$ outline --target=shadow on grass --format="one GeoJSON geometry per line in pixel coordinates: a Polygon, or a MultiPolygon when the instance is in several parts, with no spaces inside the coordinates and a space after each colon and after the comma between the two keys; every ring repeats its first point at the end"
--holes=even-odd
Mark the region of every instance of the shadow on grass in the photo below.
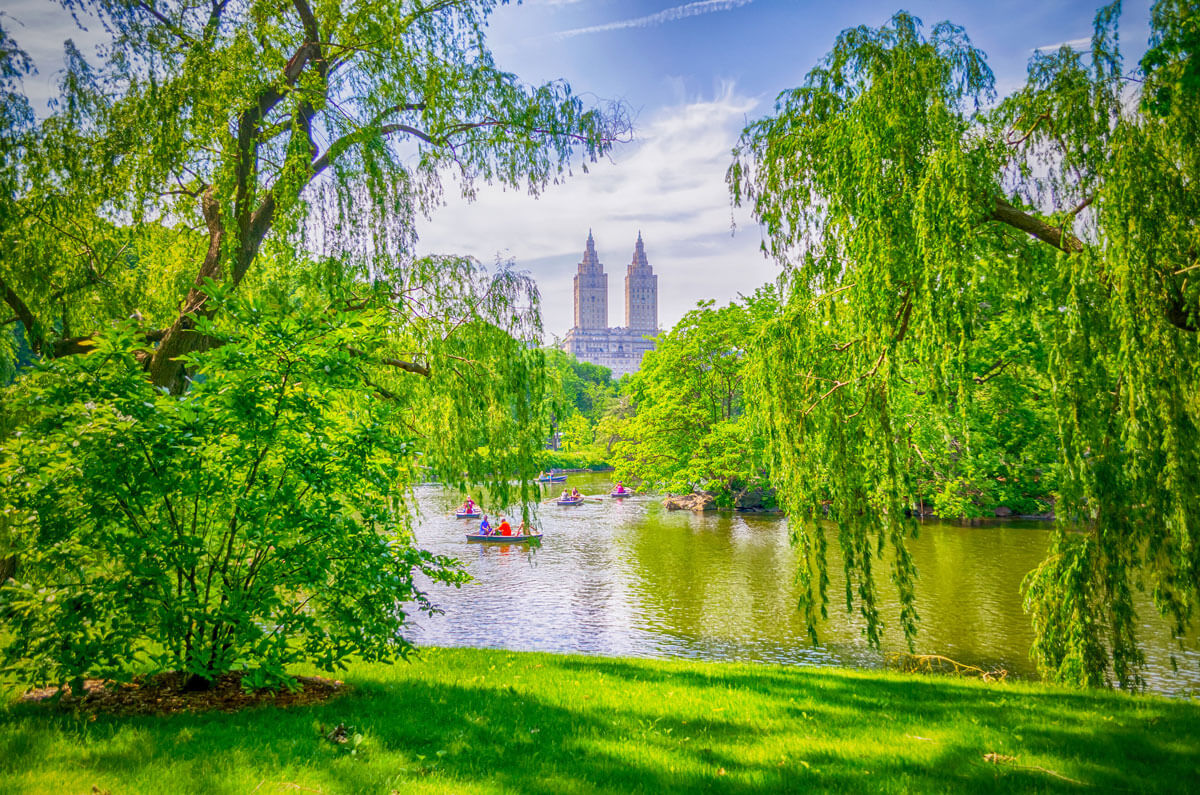
{"type": "Polygon", "coordinates": [[[31,782],[49,764],[85,791],[96,780],[122,782],[121,791],[244,792],[266,783],[261,792],[294,780],[335,792],[495,789],[533,793],[614,792],[946,791],[1070,791],[1083,784],[1106,789],[1181,791],[1181,784],[1197,780],[1199,717],[1195,705],[1074,693],[973,687],[941,679],[896,679],[741,666],[672,666],[634,661],[535,656],[540,669],[518,668],[521,679],[486,677],[475,660],[498,659],[459,651],[358,681],[354,693],[325,705],[279,710],[264,708],[233,714],[184,714],[163,718],[72,717],[21,704],[0,712],[0,777],[31,782]],[[366,738],[355,755],[321,735],[339,723],[352,726],[366,738]],[[991,751],[1011,758],[998,765],[983,761],[991,751]],[[435,675],[419,668],[440,665],[435,675]]]}

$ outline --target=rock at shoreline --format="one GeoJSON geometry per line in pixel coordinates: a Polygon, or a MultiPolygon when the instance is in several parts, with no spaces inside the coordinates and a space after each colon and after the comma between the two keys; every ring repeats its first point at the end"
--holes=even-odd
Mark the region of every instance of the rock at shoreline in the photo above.
{"type": "Polygon", "coordinates": [[[715,498],[707,492],[695,492],[687,495],[667,495],[662,504],[669,510],[690,510],[694,512],[702,512],[716,509],[715,498]]]}
{"type": "Polygon", "coordinates": [[[774,491],[758,487],[750,489],[743,489],[734,496],[734,502],[733,506],[736,510],[749,512],[776,511],[776,507],[768,507],[768,504],[774,506],[776,499],[774,491]]]}

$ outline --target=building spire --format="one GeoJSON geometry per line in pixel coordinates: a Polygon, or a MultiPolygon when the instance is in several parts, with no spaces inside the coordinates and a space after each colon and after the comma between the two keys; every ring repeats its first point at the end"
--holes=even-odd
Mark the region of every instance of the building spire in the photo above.
{"type": "Polygon", "coordinates": [[[646,269],[650,268],[646,255],[642,236],[639,230],[634,252],[630,268],[633,269],[646,269]]]}
{"type": "Polygon", "coordinates": [[[580,272],[591,271],[602,268],[596,252],[594,239],[590,228],[584,254],[579,266],[580,272]]]}

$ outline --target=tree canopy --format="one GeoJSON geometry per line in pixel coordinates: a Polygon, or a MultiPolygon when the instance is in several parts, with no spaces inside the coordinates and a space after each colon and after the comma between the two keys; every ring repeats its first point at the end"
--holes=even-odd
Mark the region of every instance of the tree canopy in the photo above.
{"type": "Polygon", "coordinates": [[[745,359],[759,325],[777,312],[778,300],[771,290],[763,287],[753,297],[716,309],[709,300],[686,314],[674,328],[660,335],[625,389],[630,398],[631,415],[613,425],[619,441],[614,442],[612,460],[620,478],[641,480],[654,487],[689,492],[698,488],[712,492],[720,503],[728,505],[743,492],[764,487],[762,436],[747,416],[743,384],[745,359]]]}
{"type": "MultiPolygon", "coordinates": [[[[63,0],[67,9],[97,16],[111,36],[105,64],[93,67],[69,42],[61,95],[54,113],[24,136],[7,203],[2,271],[4,298],[41,354],[77,352],[104,321],[138,312],[155,346],[147,366],[154,383],[179,389],[179,356],[200,346],[189,317],[209,312],[203,279],[236,285],[259,277],[268,258],[299,247],[332,265],[292,276],[328,285],[339,280],[386,281],[397,289],[425,287],[411,266],[415,216],[439,203],[446,171],[452,171],[467,195],[481,179],[536,191],[568,172],[574,154],[585,164],[607,150],[624,128],[620,116],[583,105],[564,82],[529,87],[495,66],[485,44],[484,28],[493,0],[343,4],[295,2],[128,3],[117,0],[63,0]]],[[[23,63],[7,56],[8,73],[23,63]]]]}
{"type": "Polygon", "coordinates": [[[536,500],[534,477],[545,434],[539,296],[531,278],[505,265],[492,270],[453,254],[415,256],[415,218],[437,207],[448,180],[468,196],[483,181],[538,191],[608,151],[629,129],[621,108],[586,106],[563,81],[529,87],[494,63],[483,34],[494,0],[360,2],[221,0],[199,3],[62,0],[66,9],[98,22],[109,35],[102,63],[92,64],[68,41],[62,86],[49,115],[38,120],[19,91],[30,62],[6,33],[0,41],[5,157],[0,170],[0,286],[7,340],[0,353],[9,375],[21,350],[31,363],[7,389],[0,416],[6,574],[0,601],[29,631],[8,645],[7,662],[54,682],[117,669],[116,658],[136,651],[156,667],[176,664],[204,682],[238,667],[277,679],[283,663],[303,658],[329,665],[352,653],[384,658],[403,651],[401,600],[428,606],[412,577],[420,569],[437,580],[457,581],[454,566],[415,549],[405,491],[417,476],[460,485],[487,479],[497,504],[536,500]],[[147,595],[142,607],[126,598],[140,589],[147,595]]]}
{"type": "Polygon", "coordinates": [[[766,249],[786,266],[788,305],[761,333],[761,355],[751,364],[748,389],[765,422],[773,479],[800,526],[802,605],[813,628],[826,606],[825,535],[817,520],[827,509],[847,564],[847,608],[857,603],[878,643],[874,563],[887,544],[902,599],[899,625],[910,638],[916,627],[913,566],[905,550],[904,509],[915,501],[913,446],[922,444],[904,420],[915,398],[970,447],[969,418],[993,369],[1011,362],[1028,377],[1044,368],[1043,389],[1058,447],[1057,534],[1052,553],[1026,583],[1026,601],[1036,632],[1033,654],[1047,676],[1065,681],[1137,685],[1139,663],[1132,593],[1145,587],[1181,636],[1193,619],[1200,592],[1200,349],[1200,282],[1197,278],[1200,94],[1195,92],[1197,11],[1192,3],[1162,0],[1152,10],[1151,48],[1135,80],[1125,74],[1117,39],[1118,2],[1098,11],[1090,52],[1061,49],[1032,56],[1026,85],[998,102],[987,61],[961,28],[942,22],[925,34],[920,20],[900,12],[885,27],[847,29],[801,86],[780,95],[774,114],[745,128],[728,175],[734,202],[750,204],[767,231],[766,249]],[[1005,345],[984,350],[996,313],[1018,308],[1005,345]]]}

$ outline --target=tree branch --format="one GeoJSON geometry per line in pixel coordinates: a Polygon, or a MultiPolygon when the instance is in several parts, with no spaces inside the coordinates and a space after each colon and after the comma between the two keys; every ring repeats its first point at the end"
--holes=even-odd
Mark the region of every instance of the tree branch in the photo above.
{"type": "MultiPolygon", "coordinates": [[[[1038,218],[1015,207],[1002,199],[996,198],[995,207],[989,218],[1025,232],[1069,254],[1080,253],[1084,248],[1084,244],[1068,230],[1067,226],[1055,227],[1038,218]]],[[[1090,199],[1072,213],[1072,216],[1091,203],[1090,199]]]]}
{"type": "MultiPolygon", "coordinates": [[[[1084,251],[1085,244],[1070,231],[1065,223],[1059,227],[1052,226],[1044,221],[1013,206],[1002,199],[996,198],[994,210],[987,220],[995,220],[1033,236],[1068,254],[1074,254],[1084,251]]],[[[1180,295],[1172,296],[1164,297],[1164,316],[1170,324],[1184,331],[1195,332],[1200,329],[1200,324],[1180,295]]],[[[1092,204],[1094,197],[1088,197],[1069,213],[1072,218],[1092,204]]]]}
{"type": "Polygon", "coordinates": [[[431,370],[428,365],[406,361],[390,357],[386,357],[375,359],[365,352],[349,346],[345,346],[344,350],[356,357],[367,359],[376,363],[400,369],[409,372],[427,377],[431,377],[431,370]]]}
{"type": "Polygon", "coordinates": [[[28,306],[4,279],[0,276],[0,290],[3,294],[4,301],[14,313],[16,318],[23,324],[28,341],[35,351],[40,347],[40,333],[34,315],[28,306]]]}
{"type": "Polygon", "coordinates": [[[1011,362],[1002,359],[995,362],[980,375],[973,377],[973,381],[977,384],[983,384],[1001,374],[1011,362]]]}
{"type": "Polygon", "coordinates": [[[198,41],[147,2],[141,1],[135,5],[156,19],[161,24],[173,35],[180,40],[190,45],[196,45],[198,41]]]}

